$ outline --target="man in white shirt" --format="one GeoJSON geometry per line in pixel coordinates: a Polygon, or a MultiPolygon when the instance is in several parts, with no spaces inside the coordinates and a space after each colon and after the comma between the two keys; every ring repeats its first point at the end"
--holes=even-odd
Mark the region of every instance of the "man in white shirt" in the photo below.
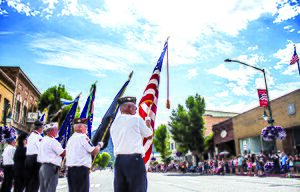
{"type": "Polygon", "coordinates": [[[39,171],[41,164],[37,161],[37,157],[39,149],[39,147],[43,138],[41,134],[43,131],[43,122],[42,122],[38,120],[34,122],[34,128],[30,135],[29,136],[27,142],[27,146],[25,166],[26,172],[26,188],[25,192],[38,192],[39,188],[39,171]]]}
{"type": "Polygon", "coordinates": [[[13,174],[14,174],[13,170],[13,166],[14,162],[13,159],[16,148],[15,147],[16,143],[15,138],[11,137],[11,138],[6,139],[7,144],[8,143],[7,147],[4,150],[2,155],[3,157],[4,175],[4,179],[1,186],[1,192],[10,192],[12,187],[13,179],[13,174]]]}
{"type": "Polygon", "coordinates": [[[89,170],[92,164],[92,156],[96,155],[101,150],[99,149],[103,146],[103,142],[99,142],[97,146],[93,146],[90,141],[90,140],[86,134],[87,132],[87,128],[88,118],[78,118],[74,120],[74,134],[70,138],[67,143],[66,152],[66,165],[68,168],[68,176],[67,181],[68,179],[69,192],[89,192],[89,170]]]}
{"type": "Polygon", "coordinates": [[[147,186],[146,169],[144,164],[143,157],[145,153],[142,142],[143,138],[152,139],[153,132],[150,126],[150,120],[144,121],[141,117],[135,116],[137,107],[135,105],[136,101],[136,97],[123,97],[118,100],[120,107],[121,115],[115,119],[112,125],[110,130],[112,139],[114,146],[114,153],[116,157],[115,166],[114,189],[115,192],[147,192],[147,186]]]}
{"type": "Polygon", "coordinates": [[[58,123],[51,123],[46,125],[45,126],[44,130],[46,133],[46,135],[40,145],[39,150],[38,156],[38,160],[41,164],[41,166],[39,171],[40,187],[40,192],[55,192],[58,182],[58,172],[61,165],[62,159],[65,155],[65,150],[63,149],[61,145],[55,138],[57,134],[58,130],[58,123]]]}

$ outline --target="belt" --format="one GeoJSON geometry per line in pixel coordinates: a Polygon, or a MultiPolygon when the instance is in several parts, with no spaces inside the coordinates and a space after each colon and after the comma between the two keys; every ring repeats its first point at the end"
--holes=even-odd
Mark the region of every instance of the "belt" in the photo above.
{"type": "Polygon", "coordinates": [[[117,156],[122,157],[142,157],[142,154],[138,153],[134,153],[132,154],[118,154],[115,156],[119,157],[117,156]]]}
{"type": "Polygon", "coordinates": [[[50,163],[42,163],[42,165],[45,165],[58,167],[60,166],[50,163]]]}

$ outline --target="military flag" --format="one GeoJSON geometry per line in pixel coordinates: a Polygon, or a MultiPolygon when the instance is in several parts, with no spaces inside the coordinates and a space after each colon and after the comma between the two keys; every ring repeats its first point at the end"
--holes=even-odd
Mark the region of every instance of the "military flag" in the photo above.
{"type": "Polygon", "coordinates": [[[92,144],[94,145],[98,145],[96,144],[101,141],[105,144],[104,145],[101,149],[102,150],[106,148],[110,139],[110,129],[111,125],[115,118],[118,111],[119,106],[118,101],[119,98],[122,97],[131,79],[133,72],[131,72],[129,76],[129,78],[124,84],[115,97],[113,101],[103,117],[101,123],[96,131],[96,132],[92,139],[92,144]]]}
{"type": "Polygon", "coordinates": [[[91,133],[93,120],[94,108],[94,103],[96,91],[96,83],[98,82],[95,82],[91,87],[89,96],[88,97],[84,107],[80,116],[80,118],[88,118],[88,125],[87,134],[90,139],[91,139],[91,133]]]}
{"type": "MultiPolygon", "coordinates": [[[[151,127],[154,133],[154,130],[155,120],[157,109],[158,99],[159,93],[159,89],[160,75],[163,62],[165,54],[168,50],[168,38],[164,45],[164,47],[156,66],[155,67],[148,83],[141,99],[139,103],[138,110],[139,115],[145,120],[146,117],[150,117],[151,125],[151,127]]],[[[145,151],[144,163],[146,164],[150,158],[152,150],[153,137],[151,140],[145,139],[143,140],[143,144],[145,151]]]]}
{"type": "Polygon", "coordinates": [[[58,136],[56,139],[61,143],[63,148],[65,148],[68,140],[70,138],[71,132],[72,127],[74,118],[76,114],[78,104],[79,100],[81,94],[77,96],[73,102],[73,104],[66,117],[59,131],[58,136]]]}
{"type": "Polygon", "coordinates": [[[43,110],[42,115],[40,119],[40,121],[44,122],[45,123],[46,123],[48,116],[48,112],[51,105],[52,104],[49,105],[43,110]]]}

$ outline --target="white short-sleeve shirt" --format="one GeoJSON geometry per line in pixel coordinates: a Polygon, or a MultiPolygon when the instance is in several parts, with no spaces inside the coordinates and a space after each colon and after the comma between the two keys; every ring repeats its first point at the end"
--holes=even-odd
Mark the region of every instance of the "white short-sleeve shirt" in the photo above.
{"type": "Polygon", "coordinates": [[[61,166],[62,157],[60,156],[64,151],[64,150],[59,142],[54,138],[47,136],[45,136],[39,147],[38,160],[38,162],[45,163],[50,163],[59,166],[61,166]]]}
{"type": "Polygon", "coordinates": [[[70,138],[68,141],[66,149],[66,165],[70,167],[75,166],[85,166],[89,168],[91,168],[92,160],[91,153],[95,148],[96,147],[91,144],[90,140],[87,135],[75,132],[70,138]]]}
{"type": "Polygon", "coordinates": [[[26,155],[33,155],[38,154],[39,150],[39,147],[43,138],[40,134],[39,132],[35,131],[33,132],[29,135],[29,136],[27,140],[27,144],[26,146],[27,148],[26,155]]]}
{"type": "Polygon", "coordinates": [[[112,124],[110,132],[111,132],[111,135],[114,146],[114,153],[115,155],[122,154],[131,154],[138,153],[144,156],[145,153],[142,142],[144,137],[147,137],[152,136],[153,132],[152,129],[148,128],[145,123],[145,122],[141,117],[134,115],[121,114],[120,116],[116,118],[112,124]]]}
{"type": "Polygon", "coordinates": [[[13,159],[15,152],[16,148],[15,147],[11,145],[7,145],[7,146],[4,150],[2,155],[3,157],[3,165],[13,165],[14,163],[13,159]]]}

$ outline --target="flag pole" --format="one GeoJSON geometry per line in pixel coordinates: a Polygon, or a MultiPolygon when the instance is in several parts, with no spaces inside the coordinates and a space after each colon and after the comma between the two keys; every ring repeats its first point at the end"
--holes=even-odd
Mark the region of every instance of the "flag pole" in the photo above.
{"type": "MultiPolygon", "coordinates": [[[[299,75],[300,77],[300,70],[299,59],[299,57],[297,62],[299,75]]],[[[296,45],[294,43],[294,47],[296,53],[296,45]]]]}
{"type": "MultiPolygon", "coordinates": [[[[170,109],[170,105],[169,94],[169,66],[168,51],[168,46],[166,51],[167,61],[167,66],[166,64],[167,70],[166,69],[167,73],[167,101],[166,108],[169,109],[170,109]]],[[[168,42],[169,38],[169,36],[167,39],[168,42]]]]}

